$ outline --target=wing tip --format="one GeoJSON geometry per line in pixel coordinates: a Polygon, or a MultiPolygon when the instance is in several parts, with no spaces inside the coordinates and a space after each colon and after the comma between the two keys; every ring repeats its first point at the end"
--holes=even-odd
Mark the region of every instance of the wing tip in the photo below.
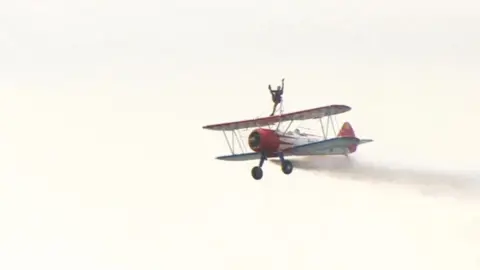
{"type": "Polygon", "coordinates": [[[247,153],[237,154],[218,156],[214,158],[218,160],[229,161],[244,161],[258,159],[260,154],[256,152],[249,152],[247,153]]]}
{"type": "Polygon", "coordinates": [[[223,128],[218,128],[221,126],[217,125],[209,125],[205,126],[202,126],[202,129],[208,130],[219,131],[225,130],[223,131],[229,130],[225,128],[221,129],[223,128]]]}

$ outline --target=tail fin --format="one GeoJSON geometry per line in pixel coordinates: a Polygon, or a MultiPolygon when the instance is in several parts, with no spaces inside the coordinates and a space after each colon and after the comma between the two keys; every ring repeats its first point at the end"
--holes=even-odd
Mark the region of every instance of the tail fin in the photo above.
{"type": "MultiPolygon", "coordinates": [[[[339,131],[337,136],[340,137],[356,137],[355,134],[354,130],[350,123],[348,122],[344,122],[340,130],[339,131]]],[[[348,149],[350,153],[354,153],[355,152],[357,148],[357,144],[353,144],[349,146],[348,149]]]]}
{"type": "MultiPolygon", "coordinates": [[[[342,126],[338,133],[337,137],[356,137],[353,127],[347,122],[345,122],[342,126]]],[[[374,140],[368,139],[360,139],[359,143],[350,145],[348,148],[350,153],[354,153],[357,149],[357,146],[361,144],[372,142],[374,140]]]]}
{"type": "Polygon", "coordinates": [[[349,122],[344,122],[341,128],[338,133],[338,137],[355,137],[355,133],[352,127],[349,122]]]}

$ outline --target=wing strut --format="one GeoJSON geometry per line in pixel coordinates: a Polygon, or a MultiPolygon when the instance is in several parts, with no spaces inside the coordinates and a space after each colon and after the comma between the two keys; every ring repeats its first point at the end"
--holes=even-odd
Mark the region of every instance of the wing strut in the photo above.
{"type": "Polygon", "coordinates": [[[339,134],[337,133],[338,129],[336,128],[338,128],[337,124],[338,124],[336,115],[334,115],[332,121],[331,119],[332,123],[332,128],[334,132],[335,135],[339,134]]]}
{"type": "Polygon", "coordinates": [[[326,140],[327,139],[331,136],[333,138],[337,136],[336,117],[334,116],[327,116],[326,123],[324,123],[323,119],[319,119],[322,131],[323,136],[326,140]],[[329,133],[330,128],[333,133],[334,134],[329,133]],[[335,117],[335,119],[334,119],[331,117],[335,117]]]}
{"type": "Polygon", "coordinates": [[[233,135],[236,139],[238,144],[239,144],[239,148],[240,148],[242,152],[246,152],[246,147],[243,140],[240,140],[240,139],[236,131],[234,129],[232,132],[232,142],[233,140],[233,135]]]}
{"type": "Polygon", "coordinates": [[[327,137],[323,123],[322,119],[319,119],[321,125],[322,133],[322,134],[324,138],[328,138],[327,137]]]}
{"type": "Polygon", "coordinates": [[[294,120],[291,120],[288,125],[283,134],[284,135],[287,133],[290,127],[294,120]]]}
{"type": "Polygon", "coordinates": [[[234,149],[233,149],[227,136],[225,130],[223,130],[223,133],[228,145],[230,150],[233,155],[234,153],[234,149]]]}
{"type": "Polygon", "coordinates": [[[327,129],[330,125],[332,126],[331,128],[334,132],[334,126],[333,122],[330,115],[329,117],[328,115],[327,120],[327,129]]]}
{"type": "Polygon", "coordinates": [[[239,150],[240,152],[245,153],[247,150],[247,148],[245,144],[240,138],[241,137],[237,134],[236,130],[232,130],[231,133],[231,140],[229,139],[227,135],[226,130],[222,130],[223,134],[231,153],[231,154],[235,154],[236,152],[235,153],[236,143],[239,150]]]}

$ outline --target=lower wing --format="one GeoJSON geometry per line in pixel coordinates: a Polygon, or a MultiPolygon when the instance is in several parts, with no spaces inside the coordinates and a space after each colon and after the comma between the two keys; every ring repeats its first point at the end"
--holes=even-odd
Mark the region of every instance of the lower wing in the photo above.
{"type": "MultiPolygon", "coordinates": [[[[367,139],[360,139],[353,137],[339,137],[317,142],[296,146],[292,148],[284,150],[284,156],[301,156],[324,155],[344,155],[348,153],[348,147],[352,145],[358,145],[374,141],[373,140],[367,139]]],[[[242,154],[238,154],[222,156],[216,158],[220,160],[233,161],[238,161],[257,160],[261,158],[261,153],[253,152],[242,154]]]]}

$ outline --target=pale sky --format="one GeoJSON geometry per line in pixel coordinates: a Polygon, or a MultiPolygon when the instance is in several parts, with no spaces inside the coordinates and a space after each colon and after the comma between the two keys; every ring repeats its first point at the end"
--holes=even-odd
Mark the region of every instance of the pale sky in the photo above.
{"type": "Polygon", "coordinates": [[[17,1],[0,3],[0,164],[0,269],[396,269],[480,269],[480,189],[477,175],[480,131],[477,118],[480,82],[480,3],[476,1],[290,1],[197,1],[175,2],[143,1],[17,1]],[[376,140],[353,155],[353,169],[343,160],[316,159],[300,164],[289,177],[282,174],[277,164],[266,163],[263,181],[251,180],[250,169],[256,162],[232,163],[214,160],[215,156],[228,154],[222,134],[200,129],[203,125],[267,115],[272,110],[267,85],[275,86],[285,78],[285,110],[290,111],[337,103],[352,106],[352,111],[339,117],[339,121],[350,120],[358,136],[376,140]]]}

